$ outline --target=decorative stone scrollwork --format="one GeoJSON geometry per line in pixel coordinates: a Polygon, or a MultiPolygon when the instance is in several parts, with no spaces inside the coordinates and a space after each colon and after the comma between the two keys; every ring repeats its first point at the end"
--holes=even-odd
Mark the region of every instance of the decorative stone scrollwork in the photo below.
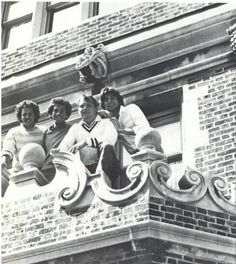
{"type": "Polygon", "coordinates": [[[56,185],[58,181],[62,182],[63,188],[59,190],[57,198],[60,206],[65,209],[70,209],[77,205],[80,200],[83,196],[87,183],[87,175],[85,166],[77,156],[65,151],[61,151],[56,149],[50,151],[54,158],[53,162],[54,162],[57,171],[54,179],[50,185],[56,185]]]}
{"type": "Polygon", "coordinates": [[[194,170],[189,170],[185,173],[185,177],[189,183],[191,187],[185,190],[180,190],[174,189],[168,186],[166,182],[169,178],[171,174],[171,170],[170,166],[166,163],[161,161],[154,161],[151,165],[149,169],[151,179],[155,187],[159,194],[163,195],[164,197],[168,197],[176,201],[184,202],[186,203],[195,202],[201,199],[206,192],[207,188],[206,182],[204,177],[198,172],[194,170]]]}
{"type": "Polygon", "coordinates": [[[223,193],[223,192],[227,190],[227,183],[224,178],[217,176],[213,175],[208,178],[208,189],[211,196],[215,204],[217,204],[220,208],[229,213],[236,215],[236,204],[233,203],[226,199],[223,193]]]}
{"type": "Polygon", "coordinates": [[[124,188],[120,189],[113,189],[106,185],[106,183],[101,178],[96,180],[92,181],[91,185],[94,192],[99,198],[109,203],[114,203],[121,202],[130,198],[139,192],[146,182],[148,177],[148,165],[143,162],[139,161],[135,162],[128,166],[126,172],[127,176],[131,182],[129,185],[124,188]]]}
{"type": "Polygon", "coordinates": [[[93,83],[97,81],[98,80],[106,78],[107,74],[107,61],[106,56],[104,52],[104,46],[103,44],[99,44],[96,48],[91,47],[87,47],[82,55],[78,56],[78,60],[76,64],[75,69],[79,72],[80,76],[80,82],[85,83],[93,83]]]}
{"type": "Polygon", "coordinates": [[[146,182],[148,175],[148,165],[143,162],[135,162],[128,166],[127,171],[127,176],[131,182],[127,187],[120,189],[113,189],[108,186],[105,181],[102,174],[90,174],[84,165],[79,158],[75,155],[69,152],[53,149],[51,153],[53,157],[53,161],[56,167],[57,172],[53,180],[49,185],[56,187],[57,185],[59,189],[58,193],[57,198],[59,204],[63,209],[68,210],[75,208],[80,207],[81,200],[86,196],[90,188],[86,188],[91,185],[91,187],[95,195],[96,195],[101,199],[109,203],[120,202],[125,200],[136,194],[143,187],[146,182]]]}

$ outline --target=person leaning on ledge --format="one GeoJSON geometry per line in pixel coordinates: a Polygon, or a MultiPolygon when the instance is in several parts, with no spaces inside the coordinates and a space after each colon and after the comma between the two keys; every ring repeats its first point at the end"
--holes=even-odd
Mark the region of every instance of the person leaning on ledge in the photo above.
{"type": "Polygon", "coordinates": [[[19,154],[21,150],[26,144],[31,143],[36,143],[43,146],[43,142],[44,128],[36,125],[40,116],[39,106],[34,102],[30,100],[24,100],[17,105],[15,109],[16,117],[21,122],[20,126],[15,127],[9,130],[3,142],[3,147],[1,161],[1,167],[7,167],[12,161],[13,172],[17,172],[23,170],[23,169],[19,162],[19,154]]]}
{"type": "Polygon", "coordinates": [[[129,153],[132,154],[136,153],[139,150],[135,144],[135,137],[141,130],[145,128],[150,127],[149,123],[142,111],[136,104],[131,104],[124,106],[123,98],[118,91],[114,89],[109,87],[105,87],[102,91],[100,95],[101,103],[101,107],[105,110],[100,110],[99,113],[102,117],[110,117],[110,119],[113,123],[118,131],[120,143],[124,146],[129,153]]]}
{"type": "Polygon", "coordinates": [[[72,107],[70,102],[60,97],[51,99],[48,108],[48,114],[51,119],[53,123],[47,128],[44,134],[44,148],[46,155],[45,161],[41,169],[41,171],[47,178],[50,182],[54,178],[56,170],[53,162],[53,158],[50,153],[51,149],[57,148],[71,127],[72,126],[65,121],[70,117],[72,111],[72,107]]]}
{"type": "Polygon", "coordinates": [[[111,185],[119,173],[119,165],[116,156],[114,148],[118,135],[116,130],[114,126],[109,119],[103,119],[97,114],[98,110],[98,103],[93,96],[89,96],[83,95],[77,102],[78,111],[82,118],[80,122],[73,125],[70,129],[67,134],[62,141],[58,148],[62,150],[66,150],[71,152],[75,154],[79,154],[81,160],[91,173],[97,172],[98,173],[105,172],[105,173],[109,179],[107,183],[111,185]]]}

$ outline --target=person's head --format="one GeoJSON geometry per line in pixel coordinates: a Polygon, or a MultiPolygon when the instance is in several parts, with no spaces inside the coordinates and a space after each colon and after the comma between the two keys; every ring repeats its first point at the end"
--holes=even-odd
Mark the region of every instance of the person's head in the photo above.
{"type": "Polygon", "coordinates": [[[78,101],[77,103],[78,111],[81,116],[83,121],[89,124],[93,122],[95,119],[97,115],[98,107],[98,103],[94,97],[93,96],[89,96],[83,95],[78,101]]]}
{"type": "Polygon", "coordinates": [[[39,106],[34,102],[30,100],[25,100],[16,105],[16,106],[15,110],[17,118],[23,125],[26,128],[33,128],[36,123],[37,123],[40,116],[39,106]]]}
{"type": "Polygon", "coordinates": [[[49,115],[56,124],[63,123],[68,119],[71,114],[72,111],[72,107],[69,101],[65,100],[60,97],[59,97],[51,99],[51,100],[48,107],[48,113],[49,115]]]}
{"type": "Polygon", "coordinates": [[[111,112],[119,112],[120,106],[125,104],[124,103],[123,98],[118,91],[112,88],[106,87],[102,90],[101,95],[101,106],[102,108],[111,112]]]}

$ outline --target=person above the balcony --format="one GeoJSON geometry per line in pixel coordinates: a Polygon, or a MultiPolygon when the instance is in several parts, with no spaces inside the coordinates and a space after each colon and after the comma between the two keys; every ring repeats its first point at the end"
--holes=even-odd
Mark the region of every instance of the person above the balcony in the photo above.
{"type": "Polygon", "coordinates": [[[44,164],[41,169],[41,171],[50,181],[55,175],[55,167],[52,161],[53,159],[50,153],[51,149],[53,148],[57,148],[71,127],[72,126],[65,121],[70,117],[72,111],[72,107],[69,101],[63,99],[59,97],[56,98],[53,98],[50,102],[48,108],[48,114],[51,119],[52,119],[53,123],[53,124],[49,126],[46,130],[44,134],[44,148],[46,155],[45,163],[44,164]]]}
{"type": "Polygon", "coordinates": [[[103,117],[111,117],[110,119],[113,123],[117,129],[119,136],[119,140],[124,146],[129,153],[132,154],[136,153],[139,150],[135,144],[135,136],[144,128],[150,127],[149,123],[142,111],[138,106],[134,104],[130,104],[124,107],[124,103],[123,98],[118,91],[114,89],[109,87],[105,87],[102,91],[100,95],[101,101],[101,106],[104,110],[99,111],[99,114],[103,117]]]}
{"type": "MultiPolygon", "coordinates": [[[[93,96],[89,96],[83,95],[78,101],[77,105],[79,114],[81,115],[82,119],[80,122],[73,125],[59,146],[59,149],[64,150],[68,150],[75,154],[79,154],[81,160],[91,173],[98,172],[104,172],[112,183],[114,177],[116,177],[119,169],[118,161],[117,161],[114,149],[114,146],[117,140],[118,135],[116,130],[114,126],[109,119],[103,119],[97,114],[98,110],[98,103],[93,96]]],[[[110,183],[109,181],[106,183],[110,183]]]]}
{"type": "Polygon", "coordinates": [[[9,130],[3,142],[3,147],[2,151],[1,164],[2,167],[7,167],[12,161],[12,171],[17,172],[23,170],[23,169],[19,162],[19,155],[20,151],[26,144],[31,143],[36,143],[43,146],[44,127],[36,125],[40,116],[39,106],[34,102],[30,100],[24,100],[17,105],[15,109],[17,119],[21,122],[20,126],[15,127],[9,130]]]}

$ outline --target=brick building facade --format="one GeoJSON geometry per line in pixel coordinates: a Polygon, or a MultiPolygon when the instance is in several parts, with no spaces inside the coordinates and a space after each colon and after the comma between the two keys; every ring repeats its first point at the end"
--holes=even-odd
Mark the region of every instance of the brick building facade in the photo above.
{"type": "MultiPolygon", "coordinates": [[[[2,263],[72,263],[235,263],[236,256],[235,247],[236,226],[235,203],[236,148],[235,141],[235,107],[236,67],[234,49],[234,30],[228,31],[235,23],[236,5],[228,3],[180,2],[148,2],[133,5],[121,10],[103,14],[101,4],[99,14],[85,19],[76,26],[54,33],[43,34],[16,48],[2,49],[2,140],[10,128],[18,125],[14,112],[15,105],[25,99],[32,99],[39,104],[41,112],[40,125],[48,125],[50,121],[46,112],[51,97],[62,96],[70,101],[74,107],[69,123],[78,121],[75,102],[77,97],[84,93],[91,93],[95,83],[81,83],[74,65],[87,46],[104,45],[107,62],[107,77],[102,81],[120,91],[127,103],[137,103],[147,117],[151,125],[161,133],[164,151],[169,165],[157,164],[156,166],[164,166],[164,171],[172,167],[172,178],[177,182],[185,174],[187,181],[179,190],[167,187],[164,172],[156,171],[154,158],[138,158],[137,163],[132,163],[125,153],[121,151],[120,158],[124,168],[129,165],[139,172],[140,181],[131,177],[131,186],[115,192],[106,189],[98,180],[98,175],[86,177],[82,192],[79,185],[74,195],[78,195],[76,202],[68,205],[58,193],[64,184],[55,185],[56,180],[44,186],[20,185],[15,180],[16,190],[13,196],[7,184],[12,184],[13,176],[2,177],[2,194],[7,193],[2,199],[2,263]]],[[[64,177],[63,172],[59,170],[55,178],[64,177]]],[[[61,166],[60,157],[55,158],[61,166]]],[[[136,174],[127,170],[127,175],[136,174]]]]}

